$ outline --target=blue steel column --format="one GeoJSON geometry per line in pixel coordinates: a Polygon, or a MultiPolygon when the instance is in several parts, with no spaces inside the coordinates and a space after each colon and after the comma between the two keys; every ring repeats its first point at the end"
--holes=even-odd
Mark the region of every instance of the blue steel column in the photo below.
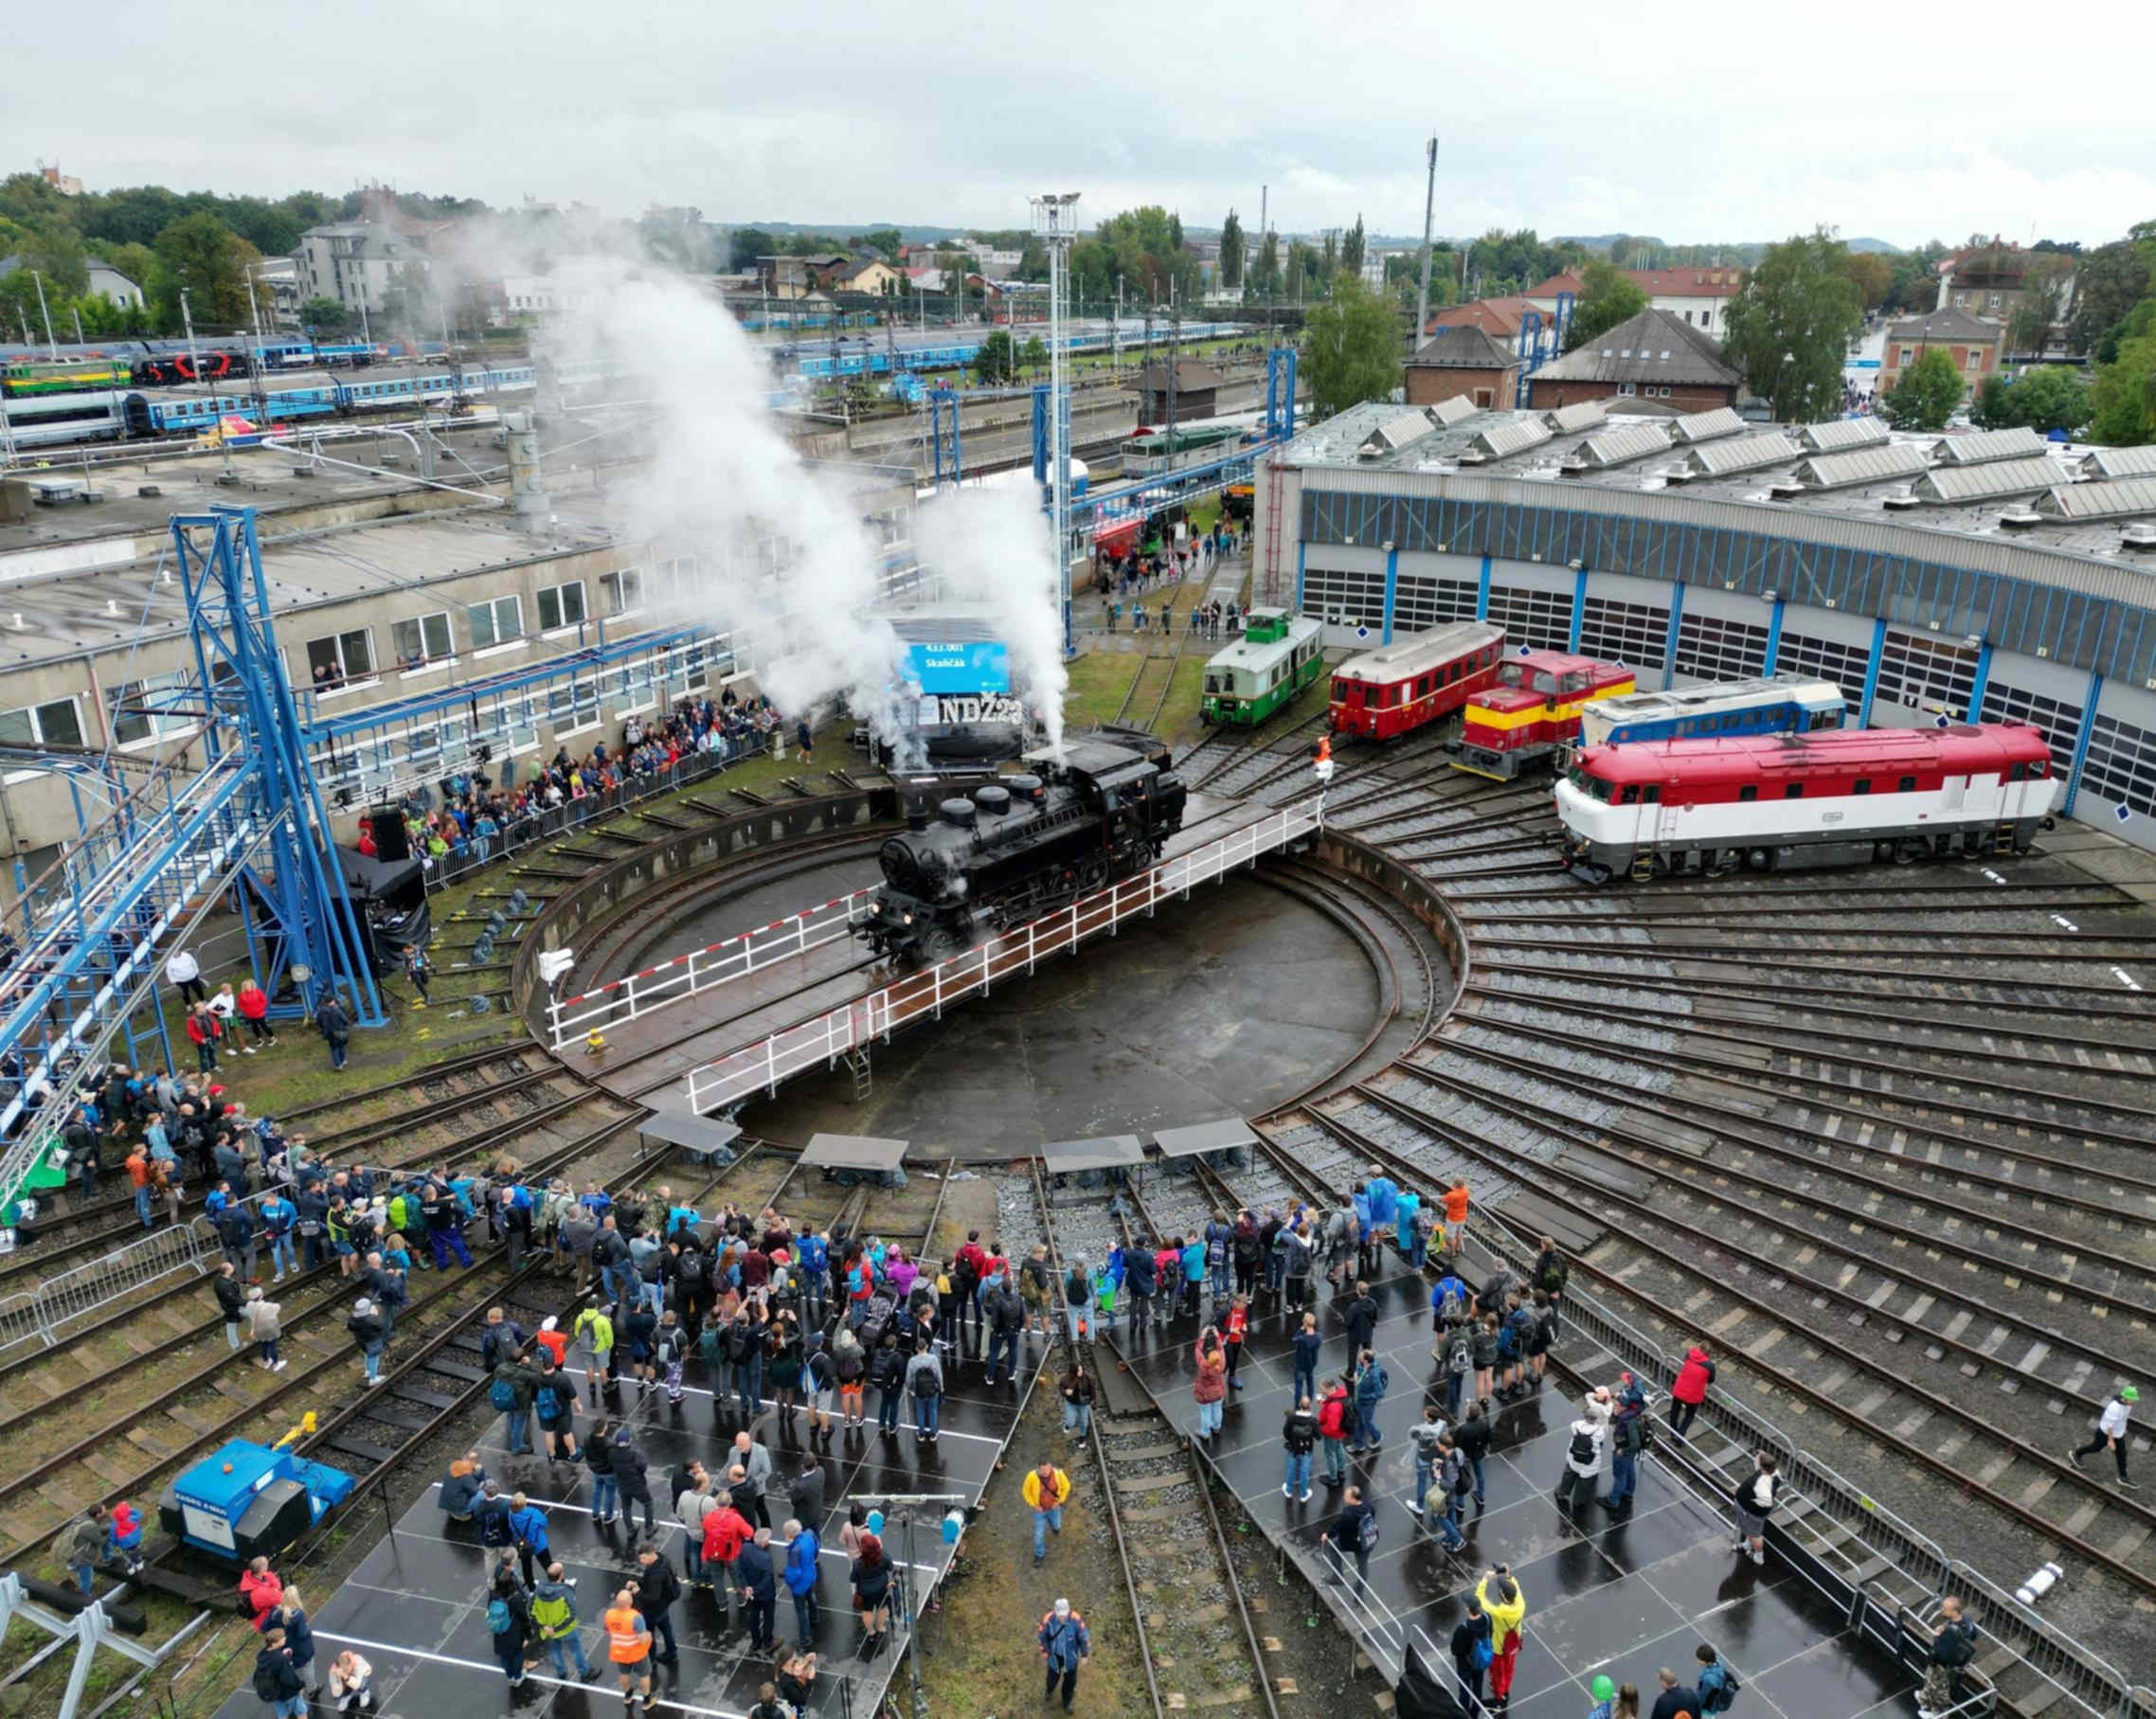
{"type": "Polygon", "coordinates": [[[2066,789],[2059,815],[2067,817],[2074,814],[2105,677],[2100,671],[2092,673],[2084,701],[2082,720],[2074,749],[2066,789]]]}
{"type": "Polygon", "coordinates": [[[1763,675],[1770,676],[1775,673],[1783,627],[1785,601],[1777,596],[1770,605],[1770,616],[1762,671],[1763,675]]]}
{"type": "Polygon", "coordinates": [[[1390,644],[1392,640],[1395,610],[1398,553],[1396,546],[1388,549],[1385,579],[1381,643],[1390,644]]]}
{"type": "Polygon", "coordinates": [[[1575,570],[1575,580],[1568,645],[1568,651],[1576,654],[1580,649],[1584,618],[1584,604],[1587,599],[1589,572],[1583,567],[1575,570]]]}
{"type": "Polygon", "coordinates": [[[1492,559],[1487,553],[1481,557],[1477,600],[1476,617],[1478,621],[1487,621],[1492,574],[1492,559]]]}
{"type": "Polygon", "coordinates": [[[1665,637],[1663,685],[1665,689],[1673,686],[1676,672],[1676,659],[1682,615],[1684,585],[1677,581],[1670,585],[1671,600],[1669,618],[1665,637]]]}
{"type": "Polygon", "coordinates": [[[1868,727],[1870,724],[1878,675],[1882,660],[1888,623],[1881,618],[1875,621],[1875,631],[1865,678],[1858,723],[1859,727],[1868,727]]]}
{"type": "Polygon", "coordinates": [[[1306,613],[1304,601],[1304,573],[1307,543],[1298,542],[1294,612],[1300,615],[1306,613]]]}
{"type": "Polygon", "coordinates": [[[1046,484],[1049,473],[1049,448],[1048,385],[1036,383],[1032,391],[1032,454],[1033,477],[1036,484],[1046,484]]]}
{"type": "Polygon", "coordinates": [[[1992,643],[1986,638],[1981,642],[1966,715],[1966,721],[1977,722],[1987,684],[1993,651],[1992,643]]]}

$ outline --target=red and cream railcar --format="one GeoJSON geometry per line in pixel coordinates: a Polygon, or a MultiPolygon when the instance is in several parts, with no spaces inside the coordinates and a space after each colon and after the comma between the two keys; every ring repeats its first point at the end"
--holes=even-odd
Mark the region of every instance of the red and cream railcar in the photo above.
{"type": "Polygon", "coordinates": [[[1963,725],[1941,729],[1826,730],[1772,736],[1633,743],[1582,749],[1554,791],[1566,864],[1588,882],[1692,870],[1717,874],[1742,865],[1761,869],[2026,851],[2039,830],[2048,828],[2059,787],[2042,733],[2025,725],[1963,725]]]}
{"type": "Polygon", "coordinates": [[[1425,725],[1464,707],[1476,693],[1495,683],[1503,656],[1503,629],[1486,622],[1464,621],[1440,626],[1348,659],[1334,671],[1331,683],[1330,725],[1336,734],[1383,741],[1425,725]]]}

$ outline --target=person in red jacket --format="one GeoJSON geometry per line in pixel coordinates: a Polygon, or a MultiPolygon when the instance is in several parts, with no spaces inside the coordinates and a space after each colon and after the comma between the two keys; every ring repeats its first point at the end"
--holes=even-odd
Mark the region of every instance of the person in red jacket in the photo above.
{"type": "Polygon", "coordinates": [[[1243,1389],[1238,1374],[1249,1324],[1249,1295],[1239,1293],[1235,1297],[1224,1319],[1221,1331],[1226,1358],[1226,1383],[1231,1389],[1243,1389]]]}
{"type": "Polygon", "coordinates": [[[239,1016],[250,1034],[253,1042],[241,1047],[245,1053],[252,1054],[256,1045],[264,1044],[275,1046],[278,1040],[266,1022],[270,1000],[265,991],[250,976],[243,981],[239,988],[236,1000],[239,1016]]]}
{"type": "Polygon", "coordinates": [[[210,1012],[206,1003],[195,1003],[190,1009],[186,1021],[187,1035],[196,1048],[200,1071],[206,1074],[215,1071],[217,1065],[215,1046],[221,1030],[217,1017],[210,1012]]]}
{"type": "Polygon", "coordinates": [[[746,1518],[734,1506],[731,1492],[722,1491],[715,1495],[714,1506],[705,1516],[702,1554],[705,1583],[726,1597],[729,1619],[736,1586],[731,1573],[742,1548],[752,1538],[754,1531],[746,1518]],[[712,1565],[724,1567],[714,1572],[712,1565]]]}
{"type": "Polygon", "coordinates": [[[1669,1418],[1673,1430],[1681,1436],[1687,1434],[1716,1375],[1716,1364],[1703,1345],[1695,1344],[1689,1350],[1671,1388],[1669,1418]]]}
{"type": "Polygon", "coordinates": [[[1353,1425],[1346,1384],[1337,1376],[1326,1380],[1318,1407],[1318,1427],[1323,1450],[1323,1482],[1328,1488],[1344,1484],[1347,1476],[1346,1442],[1353,1425]]]}
{"type": "Polygon", "coordinates": [[[247,1607],[252,1625],[258,1632],[262,1629],[265,1619],[281,1603],[283,1587],[280,1578],[272,1570],[267,1556],[259,1556],[252,1560],[239,1579],[238,1587],[242,1599],[247,1607]]]}

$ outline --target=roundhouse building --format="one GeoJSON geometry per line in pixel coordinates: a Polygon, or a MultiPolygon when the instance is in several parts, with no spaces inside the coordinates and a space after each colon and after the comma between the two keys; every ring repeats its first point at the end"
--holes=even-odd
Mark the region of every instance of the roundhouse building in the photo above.
{"type": "Polygon", "coordinates": [[[2028,721],[2042,729],[2068,781],[2066,810],[2145,847],[2156,842],[2156,478],[2103,475],[2106,464],[2024,433],[1897,438],[1876,419],[1791,427],[1746,424],[1731,410],[1635,420],[1613,399],[1605,417],[1572,429],[1575,413],[1486,412],[1412,426],[1396,404],[1365,404],[1312,428],[1258,470],[1254,554],[1258,598],[1323,618],[1328,646],[1360,648],[1446,621],[1481,618],[1503,624],[1511,643],[1576,651],[1632,666],[1644,689],[1788,671],[1836,680],[1857,719],[1880,726],[1967,719],[2028,721]]]}

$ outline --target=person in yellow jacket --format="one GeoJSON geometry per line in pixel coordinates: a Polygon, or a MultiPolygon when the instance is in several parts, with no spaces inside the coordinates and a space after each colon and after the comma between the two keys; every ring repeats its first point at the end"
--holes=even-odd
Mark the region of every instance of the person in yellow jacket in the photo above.
{"type": "Polygon", "coordinates": [[[1516,1580],[1509,1574],[1509,1566],[1501,1563],[1483,1573],[1475,1591],[1476,1598],[1490,1621],[1493,1659],[1489,1671],[1490,1702],[1500,1714],[1509,1704],[1509,1694],[1523,1637],[1524,1597],[1516,1580]]]}
{"type": "Polygon", "coordinates": [[[1051,1529],[1060,1535],[1062,1521],[1062,1507],[1069,1495],[1070,1484],[1068,1476],[1051,1462],[1044,1460],[1036,1469],[1029,1471],[1022,1485],[1024,1502],[1033,1511],[1033,1545],[1035,1565],[1039,1565],[1045,1558],[1047,1531],[1051,1529]]]}
{"type": "Polygon", "coordinates": [[[580,1313],[573,1325],[573,1338],[588,1347],[589,1356],[584,1367],[584,1380],[595,1401],[610,1370],[615,1334],[611,1317],[598,1306],[591,1306],[580,1313]]]}

